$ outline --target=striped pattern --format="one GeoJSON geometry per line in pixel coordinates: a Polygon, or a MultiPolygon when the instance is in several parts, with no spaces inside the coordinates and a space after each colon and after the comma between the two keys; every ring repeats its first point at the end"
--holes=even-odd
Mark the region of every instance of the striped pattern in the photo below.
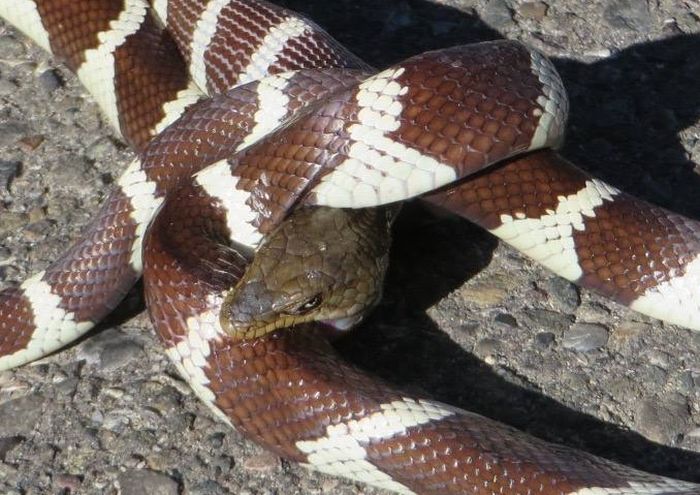
{"type": "Polygon", "coordinates": [[[523,211],[518,212],[513,216],[506,214],[500,215],[501,226],[490,230],[493,234],[502,239],[559,275],[569,280],[578,280],[583,274],[573,236],[574,231],[583,232],[586,228],[585,218],[595,217],[595,209],[607,201],[612,201],[619,191],[603,182],[595,179],[586,183],[584,188],[567,197],[559,197],[556,209],[547,209],[542,217],[534,218],[523,211]]]}
{"type": "Polygon", "coordinates": [[[542,94],[536,99],[542,108],[535,116],[539,117],[538,125],[533,137],[530,149],[539,149],[547,146],[557,148],[562,144],[565,132],[566,118],[568,114],[568,97],[565,89],[552,63],[537,50],[530,50],[532,72],[537,75],[542,87],[542,94]]]}
{"type": "MultiPolygon", "coordinates": [[[[68,60],[113,125],[142,155],[131,163],[85,237],[56,262],[15,289],[0,293],[0,367],[13,367],[57,349],[81,335],[110,311],[143,270],[149,311],[169,357],[197,394],[218,417],[275,451],[316,469],[405,494],[467,493],[482,487],[495,493],[512,491],[601,495],[626,494],[700,494],[698,486],[644,474],[587,455],[534,440],[488,420],[432,401],[398,392],[339,361],[314,326],[279,332],[251,342],[233,342],[219,322],[223,294],[241,277],[252,249],[300,203],[358,208],[397,201],[432,191],[516,153],[561,144],[568,103],[563,87],[551,63],[540,54],[513,43],[499,42],[424,54],[363,80],[357,73],[303,72],[307,68],[367,68],[310,21],[260,0],[153,0],[153,9],[170,31],[164,34],[143,0],[108,1],[20,0],[0,4],[0,13],[40,44],[68,60]],[[98,11],[85,26],[76,24],[74,9],[98,11]],[[201,95],[234,88],[231,93],[200,103],[201,95]]],[[[608,185],[562,164],[560,175],[543,166],[564,161],[540,151],[431,198],[476,221],[563,276],[594,287],[639,310],[695,327],[700,326],[700,306],[694,293],[700,273],[698,225],[633,200],[608,185]],[[611,230],[633,251],[630,260],[646,256],[647,265],[632,267],[604,243],[611,230]],[[683,242],[670,251],[681,254],[669,265],[656,240],[682,238],[683,242]],[[647,274],[660,266],[667,268],[658,278],[647,274]]]]}
{"type": "Polygon", "coordinates": [[[231,238],[245,247],[256,248],[262,239],[262,233],[254,226],[253,222],[257,217],[257,212],[251,208],[251,194],[238,187],[238,179],[231,174],[230,165],[227,160],[223,160],[208,167],[195,175],[194,181],[212,198],[219,202],[226,216],[226,222],[231,238]]]}
{"type": "Polygon", "coordinates": [[[368,456],[365,446],[377,440],[390,439],[400,434],[404,434],[410,429],[456,414],[458,410],[436,403],[405,398],[402,400],[380,405],[381,411],[367,415],[361,419],[327,427],[324,437],[313,440],[304,440],[296,443],[297,448],[306,454],[308,463],[315,469],[326,473],[355,479],[385,489],[404,494],[414,494],[409,488],[398,483],[367,460],[368,456]]]}
{"type": "Polygon", "coordinates": [[[317,205],[359,208],[392,202],[418,195],[454,181],[457,177],[454,168],[440,163],[433,158],[422,154],[416,149],[406,147],[387,136],[386,132],[399,130],[403,105],[394,97],[404,95],[409,90],[395,81],[405,70],[399,67],[382,72],[362,83],[357,92],[356,101],[359,108],[358,115],[359,122],[348,127],[350,140],[349,157],[331,172],[323,177],[321,182],[314,190],[317,205]]]}
{"type": "Polygon", "coordinates": [[[119,109],[117,105],[117,93],[115,87],[116,76],[115,71],[116,64],[115,55],[116,49],[123,44],[128,37],[136,33],[146,18],[147,7],[142,0],[125,0],[125,5],[118,18],[109,24],[109,29],[96,34],[100,42],[97,47],[86,51],[84,57],[85,61],[76,71],[81,82],[97,101],[101,109],[115,129],[120,130],[119,115],[119,109]]]}
{"type": "Polygon", "coordinates": [[[290,99],[285,90],[286,89],[290,78],[294,76],[294,72],[290,72],[264,78],[259,81],[256,89],[258,109],[254,115],[255,125],[250,132],[236,149],[235,151],[238,152],[256,142],[264,136],[280,126],[289,113],[289,109],[290,99]]]}
{"type": "Polygon", "coordinates": [[[218,19],[222,9],[229,3],[228,0],[213,0],[208,2],[205,9],[198,20],[192,36],[192,40],[189,72],[195,83],[201,90],[207,93],[209,92],[205,56],[217,28],[218,24],[218,19]]]}
{"type": "Polygon", "coordinates": [[[149,180],[142,168],[141,160],[135,158],[117,182],[123,193],[129,200],[131,207],[130,217],[136,227],[136,234],[131,249],[129,262],[136,273],[142,273],[142,243],[146,228],[164,199],[156,196],[157,184],[149,180]]]}
{"type": "Polygon", "coordinates": [[[266,76],[269,72],[270,67],[276,62],[281,53],[285,48],[290,40],[302,36],[311,29],[304,20],[297,17],[286,18],[280,23],[271,27],[257,49],[250,58],[250,62],[244,69],[239,78],[239,83],[243,84],[252,81],[260,79],[266,76]]]}

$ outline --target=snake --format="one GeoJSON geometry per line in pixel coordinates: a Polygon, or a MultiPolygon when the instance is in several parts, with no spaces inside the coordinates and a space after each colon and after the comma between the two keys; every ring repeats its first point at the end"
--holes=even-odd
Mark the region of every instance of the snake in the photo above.
{"type": "MultiPolygon", "coordinates": [[[[512,41],[488,42],[423,53],[376,72],[305,17],[261,0],[123,0],[19,0],[0,3],[0,16],[67,63],[95,99],[108,120],[137,154],[81,238],[49,267],[0,295],[0,367],[13,368],[53,352],[84,334],[111,311],[142,274],[148,313],[167,355],[197,395],[216,416],[268,450],[316,470],[403,494],[497,493],[592,494],[700,494],[699,485],[645,473],[569,448],[548,443],[482,416],[392,386],[341,360],[327,337],[328,326],[341,332],[358,321],[380,296],[388,238],[393,209],[366,210],[418,196],[477,223],[563,277],[653,317],[698,329],[698,223],[641,201],[580,170],[557,153],[566,123],[567,96],[552,64],[536,50],[512,41]],[[278,306],[270,320],[260,323],[260,284],[266,292],[284,264],[274,263],[273,276],[265,270],[266,262],[293,259],[291,240],[342,240],[369,252],[377,266],[361,279],[370,285],[357,313],[314,313],[323,306],[316,286],[302,298],[278,306]],[[347,226],[342,238],[330,236],[323,221],[347,226]],[[312,319],[279,320],[290,312],[313,314],[312,319]]],[[[349,251],[319,252],[308,264],[315,269],[349,251]]],[[[339,286],[357,288],[356,278],[339,286]]]]}

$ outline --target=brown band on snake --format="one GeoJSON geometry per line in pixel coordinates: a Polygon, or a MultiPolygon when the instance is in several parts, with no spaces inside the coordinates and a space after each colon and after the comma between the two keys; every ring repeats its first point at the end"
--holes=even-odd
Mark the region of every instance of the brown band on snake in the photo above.
{"type": "Polygon", "coordinates": [[[31,339],[36,328],[33,312],[30,303],[20,289],[16,288],[8,288],[0,292],[0,355],[10,355],[20,350],[25,349],[31,339]]]}
{"type": "MultiPolygon", "coordinates": [[[[394,131],[386,131],[382,139],[400,144],[410,150],[420,150],[423,155],[454,169],[450,173],[457,178],[475,172],[493,162],[507,157],[529,147],[536,127],[537,119],[528,118],[541,109],[535,96],[540,80],[523,78],[514,97],[505,90],[505,83],[514,77],[504,65],[516,68],[515,60],[530,57],[523,48],[515,44],[495,42],[459,51],[455,49],[431,53],[412,58],[385,72],[399,75],[391,83],[399,89],[379,97],[393,102],[385,104],[390,112],[395,108],[400,108],[401,126],[394,131]],[[494,65],[482,53],[490,47],[494,50],[494,65]],[[458,89],[458,83],[467,87],[472,81],[475,85],[475,91],[458,89]]],[[[257,190],[261,180],[265,182],[264,194],[255,199],[261,233],[267,233],[274,228],[293,204],[316,184],[323,181],[337,167],[351,159],[354,144],[366,146],[357,140],[381,127],[386,118],[368,119],[356,103],[373,85],[374,78],[356,88],[328,97],[320,104],[313,105],[289,124],[268,136],[254,147],[241,152],[231,162],[232,173],[242,178],[237,187],[249,192],[257,190]]],[[[307,204],[315,204],[318,200],[317,194],[312,192],[303,201],[307,204]]],[[[371,147],[375,138],[371,135],[366,144],[371,147]]]]}
{"type": "MultiPolygon", "coordinates": [[[[572,252],[576,255],[582,272],[576,283],[593,289],[626,305],[631,304],[650,289],[667,282],[674,277],[682,277],[700,249],[700,223],[641,201],[621,192],[614,192],[614,198],[591,208],[589,213],[582,215],[582,228],[572,230],[572,252]]],[[[502,217],[539,219],[557,210],[562,202],[562,198],[572,198],[589,188],[595,179],[555,153],[542,151],[508,161],[503,165],[448,189],[427,195],[428,199],[457,213],[491,231],[496,231],[503,226],[502,217]]]]}
{"type": "Polygon", "coordinates": [[[530,63],[528,53],[521,44],[491,42],[470,46],[468,50],[462,50],[458,47],[438,52],[419,55],[399,65],[406,71],[394,80],[408,91],[403,101],[405,119],[398,130],[387,134],[390,139],[416,147],[441,162],[450,164],[457,168],[457,176],[462,177],[474,173],[484,166],[529,148],[537,123],[536,113],[542,110],[537,102],[542,86],[538,78],[527,69],[530,63]]]}
{"type": "Polygon", "coordinates": [[[108,28],[111,21],[117,18],[124,8],[123,3],[110,0],[96,0],[87,5],[83,2],[77,2],[73,0],[43,0],[35,2],[42,19],[44,28],[48,31],[52,52],[65,59],[69,67],[73,70],[77,70],[85,60],[85,54],[88,50],[96,48],[100,42],[97,35],[108,28]]]}
{"type": "Polygon", "coordinates": [[[137,31],[124,42],[115,52],[115,91],[118,101],[121,132],[133,147],[140,151],[156,133],[156,126],[166,116],[163,105],[176,99],[178,92],[187,88],[189,83],[186,67],[170,35],[159,27],[152,15],[148,15],[137,31]]]}
{"type": "Polygon", "coordinates": [[[108,314],[121,300],[140,275],[130,265],[133,241],[137,226],[131,217],[132,209],[130,199],[117,189],[107,200],[80,240],[48,267],[43,278],[52,288],[52,293],[60,297],[61,301],[60,307],[66,311],[74,314],[76,321],[98,321],[108,314]]]}
{"type": "Polygon", "coordinates": [[[197,81],[210,94],[221,93],[238,84],[246,83],[265,75],[306,68],[344,68],[369,69],[367,65],[354,56],[316,25],[287,10],[261,0],[240,1],[234,0],[208,11],[206,21],[203,12],[213,5],[200,0],[194,1],[176,0],[168,3],[167,24],[190,67],[190,72],[198,72],[197,66],[205,71],[205,77],[197,81]],[[202,40],[197,38],[197,29],[211,32],[205,47],[202,40]],[[270,53],[278,47],[283,49],[278,53],[270,53]]]}
{"type": "MultiPolygon", "coordinates": [[[[256,119],[262,118],[258,113],[262,88],[266,83],[262,81],[247,84],[193,105],[189,108],[187,113],[153,140],[142,156],[142,168],[148,179],[156,182],[158,196],[172,190],[192,174],[205,166],[226,158],[252,134],[260,123],[256,119]]],[[[282,92],[288,100],[286,113],[281,118],[296,113],[321,98],[326,97],[358,82],[364,77],[363,73],[355,71],[341,71],[329,69],[318,71],[301,70],[287,78],[282,92]]]]}

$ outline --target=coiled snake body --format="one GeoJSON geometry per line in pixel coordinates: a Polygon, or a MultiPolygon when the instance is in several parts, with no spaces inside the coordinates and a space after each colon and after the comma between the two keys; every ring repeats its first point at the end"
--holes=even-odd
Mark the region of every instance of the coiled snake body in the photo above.
{"type": "Polygon", "coordinates": [[[171,34],[163,34],[147,6],[139,0],[78,2],[65,0],[22,1],[0,4],[0,13],[44,47],[65,58],[125,138],[140,152],[83,238],[51,267],[0,296],[0,365],[11,368],[55,350],[86,331],[110,311],[143,270],[149,313],[168,355],[195,391],[220,417],[272,451],[326,472],[346,476],[401,493],[700,493],[698,486],[642,473],[572,450],[548,444],[482,417],[394,389],[341,362],[314,325],[276,331],[255,340],[232,339],[220,326],[219,315],[225,292],[236,284],[247,264],[247,254],[296,207],[310,205],[345,207],[374,206],[429,192],[431,200],[477,222],[562,275],[654,316],[697,328],[697,223],[638,201],[574,168],[553,151],[537,151],[441,192],[430,192],[518,153],[558,144],[564,125],[567,101],[556,72],[543,56],[516,43],[496,42],[423,54],[375,74],[314,25],[292,13],[260,1],[155,1],[153,7],[171,34]],[[214,96],[200,102],[202,89],[214,96]]]}

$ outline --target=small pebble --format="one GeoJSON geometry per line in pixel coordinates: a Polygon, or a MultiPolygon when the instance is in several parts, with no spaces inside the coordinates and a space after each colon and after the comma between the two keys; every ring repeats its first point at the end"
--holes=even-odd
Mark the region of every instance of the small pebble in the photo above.
{"type": "Polygon", "coordinates": [[[143,350],[142,346],[131,340],[125,339],[121,342],[110,344],[106,346],[100,355],[100,359],[101,369],[106,372],[110,372],[127,365],[132,362],[143,358],[143,350]]]}
{"type": "Polygon", "coordinates": [[[635,417],[636,429],[651,440],[660,443],[669,443],[674,441],[678,431],[686,430],[691,418],[687,402],[681,398],[673,398],[669,399],[659,398],[654,398],[641,401],[635,417]]]}
{"type": "Polygon", "coordinates": [[[565,348],[574,350],[580,352],[589,352],[603,347],[607,344],[609,336],[609,330],[602,325],[583,323],[575,323],[569,330],[564,333],[562,340],[562,344],[565,348]]]}
{"type": "Polygon", "coordinates": [[[18,122],[9,122],[0,124],[0,147],[9,147],[17,143],[28,131],[27,126],[18,122]]]}
{"type": "Polygon", "coordinates": [[[539,21],[543,19],[546,15],[549,7],[546,3],[539,1],[533,2],[526,2],[520,5],[518,10],[521,16],[535,20],[539,21]]]}
{"type": "Polygon", "coordinates": [[[512,327],[516,327],[518,326],[516,318],[510,314],[504,313],[499,313],[499,314],[495,316],[494,320],[498,322],[512,327]]]}
{"type": "Polygon", "coordinates": [[[27,152],[27,153],[33,151],[37,148],[43,143],[45,139],[43,135],[31,135],[21,138],[17,143],[22,151],[27,152]]]}
{"type": "Polygon", "coordinates": [[[526,310],[525,315],[531,322],[531,326],[537,329],[553,332],[556,334],[560,334],[571,325],[573,321],[573,317],[569,315],[565,315],[558,312],[541,309],[526,310]]]}
{"type": "Polygon", "coordinates": [[[11,400],[0,404],[0,418],[4,418],[0,422],[0,436],[13,436],[25,434],[31,432],[42,416],[42,410],[45,400],[43,396],[39,394],[33,394],[11,400]]]}
{"type": "Polygon", "coordinates": [[[501,342],[495,339],[489,338],[485,338],[476,343],[474,350],[474,354],[480,357],[485,358],[492,358],[497,355],[502,346],[501,342]]]}
{"type": "Polygon", "coordinates": [[[43,72],[38,78],[39,85],[48,93],[52,93],[63,85],[63,81],[59,74],[53,69],[50,69],[43,72]]]}
{"type": "Polygon", "coordinates": [[[19,436],[10,436],[8,437],[0,437],[0,461],[6,462],[8,453],[17,446],[23,442],[23,437],[19,436]]]}
{"type": "Polygon", "coordinates": [[[20,57],[24,55],[26,51],[25,46],[21,41],[17,39],[12,36],[2,36],[0,39],[0,52],[3,58],[9,58],[20,57]]]}
{"type": "Polygon", "coordinates": [[[580,297],[577,288],[571,283],[560,277],[551,277],[545,282],[542,287],[550,297],[550,300],[555,309],[567,313],[574,313],[580,304],[580,297]]]}
{"type": "Polygon", "coordinates": [[[147,470],[130,469],[118,475],[119,484],[121,489],[121,495],[141,495],[145,494],[152,495],[178,495],[181,491],[178,483],[167,475],[159,472],[147,470]]]}
{"type": "Polygon", "coordinates": [[[501,287],[481,285],[476,286],[464,286],[459,290],[459,294],[466,302],[474,304],[480,307],[491,307],[499,305],[508,295],[508,291],[501,287]]]}
{"type": "Polygon", "coordinates": [[[504,30],[513,24],[512,12],[508,4],[505,0],[489,0],[482,15],[482,20],[491,27],[497,30],[504,30]]]}
{"type": "Polygon", "coordinates": [[[651,15],[647,1],[633,0],[608,0],[603,15],[604,20],[611,26],[617,28],[622,28],[637,32],[645,30],[649,28],[651,24],[651,15]]]}
{"type": "Polygon", "coordinates": [[[535,336],[535,340],[536,344],[540,347],[546,348],[551,346],[555,343],[556,338],[554,334],[550,332],[540,332],[535,336]]]}
{"type": "Polygon", "coordinates": [[[0,160],[0,186],[8,190],[9,190],[14,179],[20,175],[22,167],[21,166],[21,162],[13,161],[8,161],[0,160]]]}
{"type": "Polygon", "coordinates": [[[275,454],[268,452],[262,452],[262,453],[248,457],[242,464],[243,468],[249,471],[269,471],[276,469],[280,466],[280,458],[275,454]]]}

